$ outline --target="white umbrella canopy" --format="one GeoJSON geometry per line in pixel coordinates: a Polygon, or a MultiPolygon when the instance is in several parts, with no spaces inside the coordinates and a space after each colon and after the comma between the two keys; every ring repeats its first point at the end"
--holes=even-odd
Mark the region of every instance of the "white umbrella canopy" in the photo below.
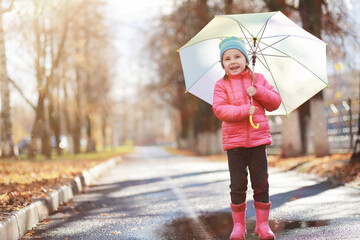
{"type": "Polygon", "coordinates": [[[270,115],[287,115],[328,85],[326,69],[326,43],[306,31],[280,12],[228,15],[217,15],[196,35],[187,43],[178,50],[180,57],[187,91],[212,105],[215,82],[225,74],[221,66],[219,44],[224,38],[235,36],[244,39],[250,60],[254,56],[257,60],[253,71],[262,73],[265,77],[274,87],[281,96],[283,102],[276,111],[266,113],[270,115]]]}

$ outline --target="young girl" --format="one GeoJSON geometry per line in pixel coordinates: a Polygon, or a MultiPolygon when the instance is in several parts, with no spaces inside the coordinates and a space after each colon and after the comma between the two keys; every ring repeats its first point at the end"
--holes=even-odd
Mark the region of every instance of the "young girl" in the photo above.
{"type": "Polygon", "coordinates": [[[213,110],[216,116],[222,121],[222,130],[223,148],[227,152],[231,183],[230,184],[231,207],[234,224],[233,230],[230,237],[230,240],[245,239],[246,231],[245,221],[246,199],[248,168],[250,173],[251,185],[254,193],[253,195],[256,214],[256,224],[255,233],[261,239],[274,239],[275,237],[268,224],[269,213],[271,205],[269,197],[268,172],[266,146],[271,144],[272,140],[270,134],[269,124],[265,115],[265,109],[270,112],[275,110],[281,105],[281,97],[268,82],[262,74],[252,72],[248,66],[249,60],[245,46],[244,41],[236,37],[231,37],[223,40],[219,45],[220,51],[220,60],[225,72],[225,76],[216,83],[214,91],[213,106],[213,110]],[[260,125],[257,129],[253,128],[249,121],[249,115],[253,115],[253,122],[260,125]],[[253,97],[253,104],[251,104],[251,97],[253,97]],[[254,86],[251,85],[254,78],[254,86]]]}

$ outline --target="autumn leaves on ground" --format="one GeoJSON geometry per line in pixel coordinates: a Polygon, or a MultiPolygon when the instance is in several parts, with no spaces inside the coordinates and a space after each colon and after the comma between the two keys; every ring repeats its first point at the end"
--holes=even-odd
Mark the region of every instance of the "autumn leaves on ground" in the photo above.
{"type": "MultiPolygon", "coordinates": [[[[269,155],[268,158],[269,166],[276,168],[282,171],[287,171],[292,170],[304,173],[310,174],[314,174],[324,178],[328,180],[332,185],[337,186],[345,184],[348,184],[354,187],[360,188],[360,162],[350,163],[350,159],[353,153],[346,153],[344,154],[333,154],[329,156],[321,157],[316,157],[311,155],[307,156],[296,157],[290,158],[281,158],[275,155],[269,155]]],[[[212,161],[227,161],[226,154],[216,155],[205,157],[212,161]]],[[[175,154],[190,155],[195,155],[188,151],[172,150],[175,154]]]]}
{"type": "MultiPolygon", "coordinates": [[[[15,159],[7,160],[0,160],[0,220],[6,217],[9,213],[20,209],[30,204],[34,198],[45,198],[48,193],[60,186],[68,183],[81,173],[112,157],[127,153],[131,151],[132,147],[124,147],[109,151],[90,154],[82,154],[74,156],[66,155],[49,160],[44,159],[26,160],[15,159]]],[[[339,185],[349,183],[353,186],[360,187],[360,163],[349,164],[350,154],[334,154],[334,155],[318,158],[311,156],[281,159],[277,156],[269,156],[269,166],[277,168],[284,171],[294,170],[306,173],[316,174],[327,179],[334,185],[339,185]]],[[[226,155],[218,155],[214,156],[206,156],[210,161],[226,161],[226,155]]],[[[171,151],[177,154],[186,155],[195,155],[190,152],[171,149],[171,151]]]]}
{"type": "Polygon", "coordinates": [[[133,147],[121,147],[112,150],[95,153],[72,155],[64,155],[60,157],[55,157],[50,160],[38,158],[34,160],[12,159],[4,159],[0,160],[0,220],[6,217],[9,213],[20,209],[30,204],[34,198],[45,198],[49,192],[53,191],[58,187],[71,182],[76,176],[89,169],[113,157],[124,154],[131,151],[133,147]]]}

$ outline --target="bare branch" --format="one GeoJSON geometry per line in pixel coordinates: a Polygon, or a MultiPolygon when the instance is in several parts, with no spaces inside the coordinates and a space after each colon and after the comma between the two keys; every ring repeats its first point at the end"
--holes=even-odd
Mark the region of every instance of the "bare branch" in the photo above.
{"type": "Polygon", "coordinates": [[[36,108],[33,104],[25,95],[19,86],[10,78],[8,78],[10,83],[15,87],[26,102],[35,110],[36,110],[36,108]]]}
{"type": "Polygon", "coordinates": [[[12,0],[8,8],[3,9],[2,8],[0,13],[1,15],[11,10],[13,6],[15,0],[12,0]]]}

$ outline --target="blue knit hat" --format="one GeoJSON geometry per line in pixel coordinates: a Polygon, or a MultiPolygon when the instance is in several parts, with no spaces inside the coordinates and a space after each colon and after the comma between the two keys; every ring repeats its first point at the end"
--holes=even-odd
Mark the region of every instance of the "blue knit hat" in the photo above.
{"type": "Polygon", "coordinates": [[[223,67],[222,59],[223,55],[226,50],[233,49],[237,49],[243,53],[245,57],[247,62],[249,63],[249,59],[247,53],[245,45],[245,43],[241,38],[235,37],[234,36],[232,37],[226,38],[220,42],[219,46],[220,52],[220,61],[223,67]]]}

